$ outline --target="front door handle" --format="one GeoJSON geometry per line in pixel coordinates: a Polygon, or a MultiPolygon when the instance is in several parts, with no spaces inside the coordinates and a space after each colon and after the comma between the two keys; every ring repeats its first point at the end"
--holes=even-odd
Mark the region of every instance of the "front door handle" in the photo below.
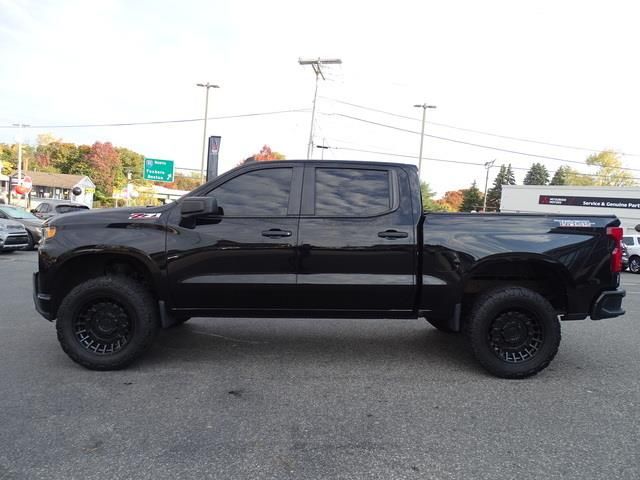
{"type": "Polygon", "coordinates": [[[266,237],[271,238],[290,237],[293,233],[290,231],[278,229],[269,229],[271,230],[262,231],[262,236],[266,237]]]}
{"type": "Polygon", "coordinates": [[[400,232],[395,230],[385,230],[387,231],[380,232],[379,231],[378,236],[382,238],[393,239],[407,238],[408,237],[408,233],[404,232],[400,232]]]}

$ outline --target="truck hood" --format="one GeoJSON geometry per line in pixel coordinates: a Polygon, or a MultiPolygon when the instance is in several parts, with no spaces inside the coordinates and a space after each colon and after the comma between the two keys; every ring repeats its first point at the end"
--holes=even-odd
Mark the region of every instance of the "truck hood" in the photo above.
{"type": "Polygon", "coordinates": [[[101,225],[115,223],[128,223],[135,222],[152,223],[157,221],[169,212],[173,205],[157,207],[140,207],[122,208],[94,209],[89,211],[65,214],[54,217],[46,221],[46,225],[51,226],[69,228],[76,226],[101,225]]]}

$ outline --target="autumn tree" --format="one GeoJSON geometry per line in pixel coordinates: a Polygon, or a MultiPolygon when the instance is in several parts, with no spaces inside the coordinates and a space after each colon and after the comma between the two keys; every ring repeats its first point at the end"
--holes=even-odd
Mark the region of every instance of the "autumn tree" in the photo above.
{"type": "Polygon", "coordinates": [[[438,212],[447,211],[446,208],[436,202],[433,198],[435,196],[435,192],[432,191],[429,185],[425,182],[421,182],[420,187],[422,200],[423,210],[430,212],[438,212]]]}
{"type": "Polygon", "coordinates": [[[474,181],[472,185],[469,189],[462,190],[463,194],[462,202],[460,206],[459,211],[464,212],[479,211],[482,207],[483,203],[483,195],[477,187],[476,181],[474,181]]]}
{"type": "Polygon", "coordinates": [[[459,211],[462,204],[464,194],[462,190],[458,190],[454,191],[446,191],[443,197],[435,201],[449,211],[455,212],[459,211]]]}
{"type": "Polygon", "coordinates": [[[281,153],[272,151],[272,150],[268,145],[264,145],[259,153],[258,153],[253,156],[255,160],[259,162],[263,161],[284,160],[286,156],[281,153]]]}
{"type": "Polygon", "coordinates": [[[543,164],[535,162],[528,171],[524,179],[523,184],[526,185],[544,185],[548,184],[549,180],[549,173],[546,167],[543,164]]]}
{"type": "Polygon", "coordinates": [[[121,161],[117,151],[110,142],[103,143],[99,142],[95,142],[91,147],[86,157],[87,162],[93,171],[93,175],[92,179],[96,187],[96,197],[106,197],[111,196],[114,188],[119,186],[124,183],[124,178],[121,161]]]}

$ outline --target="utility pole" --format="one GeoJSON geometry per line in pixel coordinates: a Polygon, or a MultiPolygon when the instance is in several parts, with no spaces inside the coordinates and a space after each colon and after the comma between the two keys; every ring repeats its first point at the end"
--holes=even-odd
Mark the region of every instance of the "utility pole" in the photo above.
{"type": "Polygon", "coordinates": [[[324,59],[320,58],[314,59],[303,59],[299,58],[299,65],[311,65],[315,74],[315,87],[312,110],[310,131],[307,152],[307,158],[310,160],[313,146],[313,137],[316,105],[319,76],[324,80],[326,80],[322,71],[322,65],[331,64],[340,64],[342,63],[341,59],[324,59]]]}
{"type": "Polygon", "coordinates": [[[426,103],[421,104],[415,104],[414,107],[423,109],[422,120],[422,124],[420,142],[419,156],[418,173],[419,179],[422,169],[422,162],[423,148],[424,134],[426,114],[426,109],[433,109],[438,108],[434,105],[429,105],[426,103]]]}
{"type": "Polygon", "coordinates": [[[203,133],[202,156],[201,163],[200,176],[200,180],[203,184],[205,176],[204,174],[206,153],[207,153],[207,124],[208,108],[209,100],[208,102],[210,88],[221,88],[217,85],[211,84],[208,81],[206,84],[200,83],[196,84],[196,86],[205,88],[206,92],[205,99],[204,128],[203,133]]]}
{"type": "Polygon", "coordinates": [[[485,162],[484,166],[486,170],[486,174],[484,191],[483,208],[483,213],[486,212],[487,200],[487,193],[488,183],[489,173],[491,168],[494,164],[496,160],[495,158],[494,160],[486,162],[485,162]]]}
{"type": "Polygon", "coordinates": [[[322,145],[316,145],[316,148],[321,149],[321,160],[324,160],[324,151],[329,149],[330,148],[329,146],[325,146],[325,140],[323,137],[323,141],[322,145]]]}
{"type": "MultiPolygon", "coordinates": [[[[23,141],[22,134],[22,129],[25,127],[29,127],[31,126],[21,123],[16,123],[11,125],[19,128],[18,139],[17,137],[18,143],[18,162],[17,169],[18,167],[17,178],[17,185],[22,185],[22,139],[23,141]]],[[[11,191],[8,192],[9,203],[11,203],[11,191]]]]}

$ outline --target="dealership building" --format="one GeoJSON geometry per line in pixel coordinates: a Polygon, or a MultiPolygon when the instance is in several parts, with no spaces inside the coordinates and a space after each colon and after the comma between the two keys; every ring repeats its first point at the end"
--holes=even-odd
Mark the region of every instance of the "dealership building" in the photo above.
{"type": "Polygon", "coordinates": [[[620,220],[626,232],[630,233],[635,230],[636,225],[640,225],[640,187],[597,187],[533,185],[506,185],[502,187],[501,212],[523,213],[574,214],[597,215],[616,215],[620,220]]]}

